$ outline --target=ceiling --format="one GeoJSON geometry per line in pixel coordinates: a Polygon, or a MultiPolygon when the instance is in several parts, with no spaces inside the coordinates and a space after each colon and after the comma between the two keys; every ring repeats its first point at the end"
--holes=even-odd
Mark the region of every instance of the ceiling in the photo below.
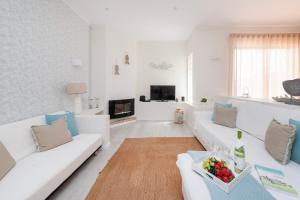
{"type": "Polygon", "coordinates": [[[272,26],[291,26],[300,25],[300,0],[87,0],[64,0],[77,14],[86,20],[89,24],[102,24],[111,26],[115,28],[135,35],[137,39],[148,40],[182,40],[187,39],[193,29],[197,26],[235,26],[244,25],[253,26],[257,25],[261,26],[265,25],[272,26]]]}

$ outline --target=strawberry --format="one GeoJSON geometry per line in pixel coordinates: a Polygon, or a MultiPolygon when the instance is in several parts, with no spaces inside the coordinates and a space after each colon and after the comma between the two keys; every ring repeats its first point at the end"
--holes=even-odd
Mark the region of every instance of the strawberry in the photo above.
{"type": "Polygon", "coordinates": [[[222,169],[224,167],[224,163],[220,162],[219,161],[219,165],[222,169]]]}
{"type": "Polygon", "coordinates": [[[228,177],[224,176],[223,178],[222,176],[222,180],[226,183],[230,182],[229,181],[228,177]]]}
{"type": "Polygon", "coordinates": [[[221,176],[222,174],[221,175],[221,170],[220,169],[216,169],[216,174],[217,176],[221,176]]]}
{"type": "Polygon", "coordinates": [[[221,169],[222,176],[226,176],[227,172],[227,169],[226,168],[222,168],[222,171],[221,169]]]}
{"type": "Polygon", "coordinates": [[[225,169],[224,172],[224,176],[229,177],[230,176],[230,172],[229,169],[225,169]]]}

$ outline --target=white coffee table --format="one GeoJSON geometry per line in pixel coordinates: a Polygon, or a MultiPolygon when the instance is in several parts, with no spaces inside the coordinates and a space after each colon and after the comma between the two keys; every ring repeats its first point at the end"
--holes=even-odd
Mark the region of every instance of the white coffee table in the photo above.
{"type": "MultiPolygon", "coordinates": [[[[177,161],[176,163],[180,171],[181,176],[182,180],[182,192],[185,200],[211,200],[210,192],[209,191],[206,185],[201,176],[196,173],[192,170],[192,165],[193,161],[192,157],[188,154],[186,153],[182,153],[184,154],[179,154],[177,157],[177,161]]],[[[298,198],[274,191],[268,190],[276,199],[281,200],[291,200],[300,199],[298,196],[298,198]]],[[[255,179],[259,181],[259,178],[256,172],[256,170],[252,170],[251,174],[255,179]]],[[[298,185],[294,185],[294,187],[298,188],[298,185]]]]}
{"type": "Polygon", "coordinates": [[[179,154],[177,157],[177,161],[176,163],[180,171],[181,176],[182,180],[182,189],[183,195],[185,200],[209,200],[211,199],[210,194],[205,183],[201,177],[192,170],[192,166],[193,160],[191,156],[186,153],[182,153],[184,154],[179,154]]]}

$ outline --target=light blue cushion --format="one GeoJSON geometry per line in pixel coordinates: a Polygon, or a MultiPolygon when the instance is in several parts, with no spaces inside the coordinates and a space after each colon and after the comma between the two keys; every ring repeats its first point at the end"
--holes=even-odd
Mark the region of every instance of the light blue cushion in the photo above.
{"type": "Polygon", "coordinates": [[[294,143],[292,149],[291,157],[290,159],[295,162],[299,164],[300,164],[300,121],[295,121],[297,120],[290,119],[289,122],[290,125],[294,125],[296,128],[296,135],[294,143]]]}
{"type": "Polygon", "coordinates": [[[214,106],[214,108],[211,120],[214,121],[215,121],[215,108],[218,107],[228,108],[232,108],[232,104],[230,103],[215,103],[214,106]]]}
{"type": "Polygon", "coordinates": [[[55,121],[63,117],[66,117],[69,131],[72,136],[73,137],[77,135],[78,135],[78,131],[75,120],[74,114],[75,113],[66,111],[66,114],[49,115],[45,115],[46,122],[49,126],[50,125],[55,121]]]}

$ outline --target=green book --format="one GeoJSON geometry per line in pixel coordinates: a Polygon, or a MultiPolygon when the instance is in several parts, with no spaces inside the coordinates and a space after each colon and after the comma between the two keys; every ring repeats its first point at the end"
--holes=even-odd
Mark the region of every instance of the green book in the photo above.
{"type": "Polygon", "coordinates": [[[295,188],[287,183],[286,183],[284,174],[283,172],[279,170],[266,167],[259,165],[255,165],[256,170],[258,173],[260,179],[264,187],[271,189],[288,194],[295,196],[298,196],[298,192],[294,189],[295,188]]]}

